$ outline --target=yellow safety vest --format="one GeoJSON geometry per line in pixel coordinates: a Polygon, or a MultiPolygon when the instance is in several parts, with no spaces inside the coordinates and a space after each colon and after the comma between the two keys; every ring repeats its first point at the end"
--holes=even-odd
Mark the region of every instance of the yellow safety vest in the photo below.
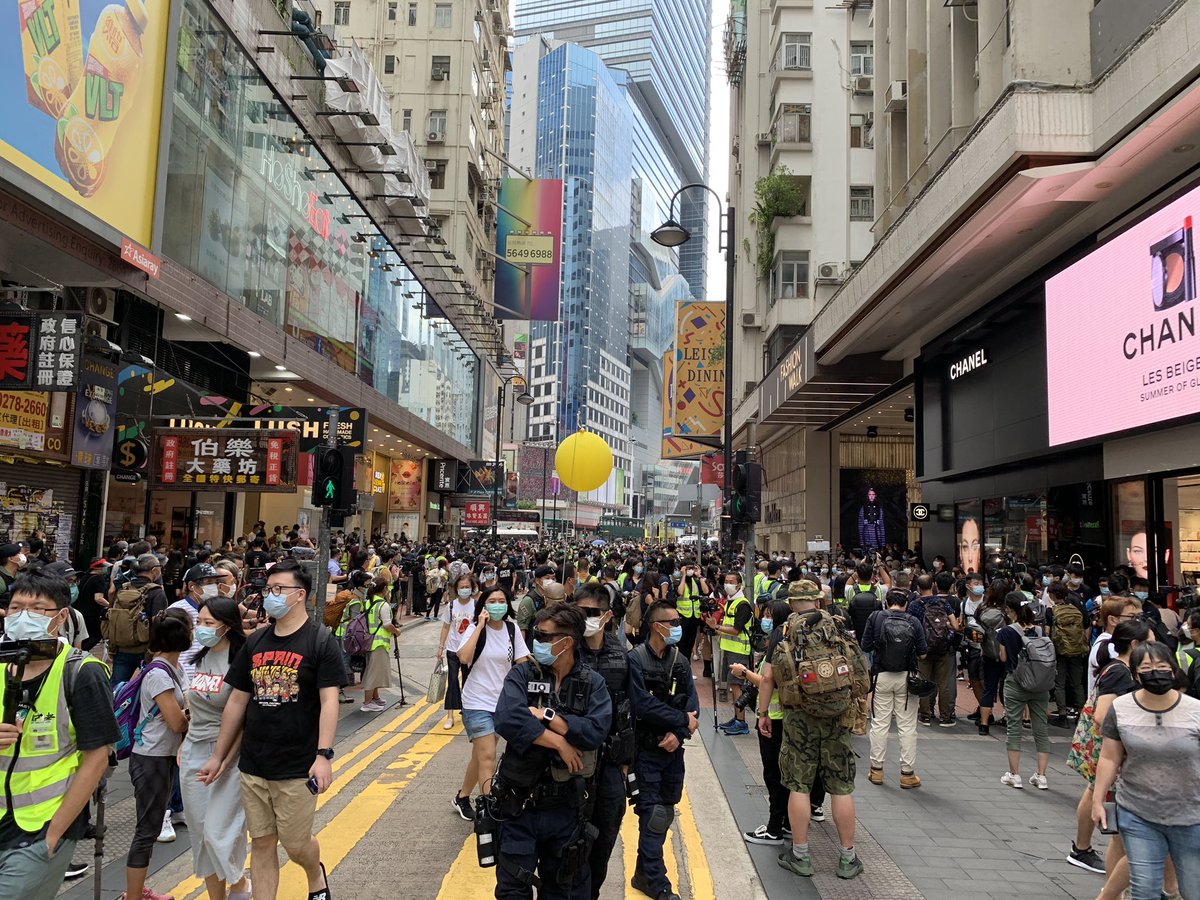
{"type": "MultiPolygon", "coordinates": [[[[768,717],[773,720],[778,721],[783,719],[783,710],[779,700],[778,690],[777,689],[772,692],[769,703],[768,710],[768,717]]],[[[757,674],[762,675],[767,660],[764,656],[759,665],[757,674]]]]}
{"type": "MultiPolygon", "coordinates": [[[[8,772],[7,792],[11,798],[13,816],[19,827],[26,832],[38,832],[53,816],[60,806],[82,760],[82,752],[76,747],[76,733],[71,720],[63,683],[66,661],[72,650],[64,646],[49,670],[32,708],[24,714],[20,743],[0,751],[0,767],[8,772]],[[19,747],[16,760],[12,761],[14,747],[19,747]]],[[[103,664],[89,653],[77,664],[81,667],[87,663],[103,664]]]]}
{"type": "Polygon", "coordinates": [[[362,612],[364,600],[356,596],[345,604],[342,610],[340,622],[334,630],[334,635],[339,638],[345,637],[345,630],[347,626],[353,618],[362,612]]]}
{"type": "Polygon", "coordinates": [[[696,618],[699,614],[699,589],[693,596],[688,586],[688,580],[685,576],[681,581],[677,593],[676,608],[680,616],[684,618],[696,618]]]}
{"type": "Polygon", "coordinates": [[[390,633],[383,628],[385,621],[383,611],[385,607],[388,611],[388,620],[390,620],[391,609],[390,605],[385,599],[375,598],[368,612],[368,624],[372,637],[371,650],[389,647],[391,640],[390,633]]]}
{"type": "Polygon", "coordinates": [[[753,596],[758,597],[762,590],[762,586],[769,577],[763,572],[756,572],[753,579],[753,596]]]}
{"type": "MultiPolygon", "coordinates": [[[[751,652],[751,646],[748,634],[744,630],[736,636],[732,636],[722,633],[720,643],[721,651],[749,656],[751,652]]],[[[735,614],[740,605],[751,603],[745,596],[736,597],[727,605],[722,625],[728,627],[735,627],[735,614]]]]}

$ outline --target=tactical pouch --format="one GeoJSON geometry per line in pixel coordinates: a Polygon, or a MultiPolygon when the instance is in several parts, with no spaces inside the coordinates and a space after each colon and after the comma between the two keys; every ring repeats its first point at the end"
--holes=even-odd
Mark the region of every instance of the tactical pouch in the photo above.
{"type": "Polygon", "coordinates": [[[594,776],[599,752],[595,750],[581,751],[582,770],[577,773],[571,773],[557,756],[552,759],[550,768],[551,776],[555,782],[565,783],[577,776],[583,779],[590,779],[594,776]]]}
{"type": "Polygon", "coordinates": [[[583,821],[578,826],[571,839],[561,850],[561,861],[557,875],[557,882],[560,887],[567,888],[577,884],[582,875],[589,867],[589,858],[592,846],[599,835],[598,829],[589,822],[583,821]]]}
{"type": "Polygon", "coordinates": [[[630,764],[634,758],[635,737],[634,729],[630,726],[613,734],[609,739],[606,751],[606,761],[614,765],[622,766],[630,764]]]}

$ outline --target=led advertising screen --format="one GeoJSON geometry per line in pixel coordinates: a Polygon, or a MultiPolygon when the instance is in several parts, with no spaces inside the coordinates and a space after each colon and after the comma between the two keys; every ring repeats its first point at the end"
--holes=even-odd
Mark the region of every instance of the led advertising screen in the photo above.
{"type": "Polygon", "coordinates": [[[1049,444],[1055,446],[1157,423],[1200,412],[1200,342],[1196,329],[1196,265],[1192,222],[1200,217],[1200,187],[1181,196],[1047,281],[1046,301],[1049,444]]]}

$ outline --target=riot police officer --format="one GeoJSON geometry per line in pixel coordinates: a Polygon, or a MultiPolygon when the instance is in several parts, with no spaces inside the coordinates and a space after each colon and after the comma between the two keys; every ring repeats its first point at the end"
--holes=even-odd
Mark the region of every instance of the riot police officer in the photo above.
{"type": "Polygon", "coordinates": [[[699,704],[688,658],[676,648],[682,634],[683,623],[674,607],[666,602],[653,604],[647,611],[643,629],[646,641],[629,654],[631,692],[636,721],[636,754],[634,767],[639,793],[635,801],[635,810],[640,822],[636,869],[630,885],[655,900],[680,900],[673,891],[665,868],[663,847],[666,835],[675,815],[675,806],[681,798],[684,779],[684,759],[683,742],[697,729],[699,704]]]}
{"type": "Polygon", "coordinates": [[[612,702],[613,712],[612,723],[598,760],[595,788],[595,800],[591,821],[598,833],[590,854],[591,900],[597,900],[607,873],[608,864],[619,833],[626,805],[626,769],[634,759],[634,727],[629,685],[629,665],[623,635],[619,636],[611,625],[614,619],[609,591],[599,585],[583,585],[576,588],[574,602],[586,618],[583,644],[580,648],[581,662],[598,672],[605,680],[612,702]]]}
{"type": "Polygon", "coordinates": [[[613,708],[603,676],[581,665],[578,656],[587,619],[575,606],[561,603],[539,611],[534,622],[532,660],[515,666],[506,677],[495,715],[495,731],[508,742],[494,781],[492,814],[499,822],[496,900],[532,899],[535,886],[540,900],[586,900],[591,896],[588,857],[597,830],[588,822],[598,752],[609,733],[613,708]]]}

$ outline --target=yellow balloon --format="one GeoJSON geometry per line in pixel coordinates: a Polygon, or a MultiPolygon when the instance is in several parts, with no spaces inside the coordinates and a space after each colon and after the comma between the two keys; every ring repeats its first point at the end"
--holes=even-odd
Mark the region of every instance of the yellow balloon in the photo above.
{"type": "Polygon", "coordinates": [[[555,455],[555,470],[561,482],[568,488],[579,493],[595,490],[605,484],[613,468],[613,457],[611,449],[599,435],[584,430],[570,436],[560,444],[555,455]]]}

